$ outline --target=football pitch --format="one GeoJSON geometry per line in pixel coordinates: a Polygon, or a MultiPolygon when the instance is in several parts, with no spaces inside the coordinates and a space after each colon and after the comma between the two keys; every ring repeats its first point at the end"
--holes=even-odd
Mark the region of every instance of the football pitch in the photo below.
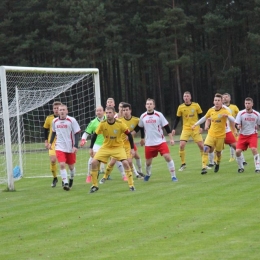
{"type": "MultiPolygon", "coordinates": [[[[253,156],[249,150],[244,153],[247,163],[244,173],[237,173],[237,162],[229,162],[229,147],[225,149],[223,154],[219,172],[215,174],[212,168],[206,175],[201,175],[201,161],[199,151],[196,145],[192,142],[186,145],[187,168],[182,172],[177,171],[178,183],[172,182],[165,162],[161,156],[154,159],[152,167],[152,175],[149,182],[135,179],[136,192],[129,192],[127,183],[123,182],[117,169],[113,169],[112,180],[100,185],[99,191],[93,194],[89,194],[90,184],[85,183],[85,175],[75,175],[73,189],[68,192],[62,191],[60,178],[56,188],[50,188],[52,178],[25,178],[15,183],[16,192],[4,192],[5,186],[1,184],[0,199],[0,218],[1,228],[0,259],[123,259],[138,259],[142,260],[163,259],[259,259],[260,253],[260,209],[259,205],[260,197],[260,175],[254,172],[253,156]]],[[[178,142],[171,148],[171,154],[175,162],[176,170],[181,165],[178,153],[178,142]]],[[[144,148],[139,146],[138,151],[141,156],[144,170],[144,148]]],[[[47,162],[46,168],[50,167],[47,162]]]]}

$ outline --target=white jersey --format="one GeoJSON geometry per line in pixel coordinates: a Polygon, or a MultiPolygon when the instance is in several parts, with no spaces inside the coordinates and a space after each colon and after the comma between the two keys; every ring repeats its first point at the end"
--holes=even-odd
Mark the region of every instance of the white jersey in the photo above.
{"type": "Polygon", "coordinates": [[[257,125],[260,125],[260,113],[254,110],[251,112],[247,112],[245,108],[244,110],[239,111],[236,118],[235,123],[241,125],[240,133],[244,135],[249,135],[257,133],[257,125]]]}
{"type": "MultiPolygon", "coordinates": [[[[226,123],[226,128],[225,129],[226,133],[228,133],[232,131],[231,129],[229,120],[227,120],[226,123]]],[[[226,105],[222,105],[222,107],[224,107],[226,109],[232,114],[232,110],[228,107],[226,105]]]]}
{"type": "Polygon", "coordinates": [[[52,131],[57,133],[56,134],[57,138],[55,145],[55,150],[62,151],[67,153],[71,153],[75,143],[75,134],[80,132],[81,130],[79,125],[75,118],[68,116],[67,115],[66,119],[55,118],[52,122],[52,131]]]}
{"type": "Polygon", "coordinates": [[[155,146],[160,144],[164,142],[166,142],[163,131],[163,127],[169,124],[168,122],[162,113],[154,110],[154,112],[150,114],[147,112],[143,113],[140,117],[139,123],[138,125],[139,127],[143,127],[145,132],[145,146],[155,146]]]}

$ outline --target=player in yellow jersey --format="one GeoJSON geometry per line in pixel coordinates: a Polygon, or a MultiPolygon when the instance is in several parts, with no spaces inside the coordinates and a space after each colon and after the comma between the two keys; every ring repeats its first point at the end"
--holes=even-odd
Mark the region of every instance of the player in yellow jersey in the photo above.
{"type": "MultiPolygon", "coordinates": [[[[50,115],[46,117],[45,122],[43,126],[44,130],[45,144],[45,148],[48,149],[49,142],[52,134],[52,123],[53,119],[59,116],[59,107],[62,103],[58,101],[55,101],[53,104],[53,114],[50,115]]],[[[49,150],[50,165],[50,169],[52,173],[53,177],[53,181],[51,185],[51,187],[56,187],[57,181],[58,183],[57,172],[57,167],[56,160],[57,162],[55,150],[55,145],[56,137],[55,140],[52,145],[51,150],[49,150]]]]}
{"type": "MultiPolygon", "coordinates": [[[[235,105],[230,103],[231,101],[231,95],[229,93],[225,93],[222,95],[223,99],[223,104],[227,106],[231,111],[233,117],[236,118],[237,115],[239,111],[239,108],[235,105]]],[[[231,146],[230,149],[230,157],[229,162],[230,162],[234,161],[236,157],[235,155],[235,151],[231,146]]],[[[244,166],[245,165],[248,163],[244,162],[244,166]]]]}
{"type": "Polygon", "coordinates": [[[199,104],[191,101],[191,93],[187,91],[183,93],[183,97],[184,103],[180,105],[179,106],[177,111],[176,118],[173,125],[172,135],[174,136],[175,134],[175,130],[177,126],[180,119],[181,117],[183,123],[182,130],[180,138],[179,153],[181,160],[181,165],[179,169],[179,171],[183,171],[186,167],[186,163],[185,148],[186,144],[189,139],[191,137],[198,146],[201,154],[202,156],[203,150],[203,139],[201,134],[202,130],[198,125],[193,131],[191,128],[194,124],[198,121],[202,114],[202,112],[201,108],[199,104]]]}
{"type": "MultiPolygon", "coordinates": [[[[122,111],[123,109],[123,117],[120,117],[119,120],[126,124],[131,133],[134,134],[140,130],[139,125],[138,127],[139,120],[140,119],[131,115],[132,109],[130,104],[123,102],[119,103],[124,105],[123,106],[122,111]]],[[[130,167],[132,171],[136,176],[137,178],[141,179],[145,176],[141,172],[137,172],[132,162],[132,158],[131,151],[130,143],[127,136],[124,133],[122,136],[124,143],[124,147],[127,155],[127,159],[129,163],[130,167]]],[[[113,167],[117,162],[116,160],[112,158],[110,162],[109,162],[105,173],[103,177],[100,181],[99,183],[102,184],[106,181],[108,177],[111,173],[113,169],[113,167]]]]}
{"type": "Polygon", "coordinates": [[[122,122],[114,118],[115,114],[115,109],[112,107],[106,107],[105,111],[107,119],[100,123],[98,127],[93,135],[91,139],[90,152],[90,156],[93,156],[93,147],[98,134],[103,134],[104,138],[104,142],[102,146],[95,155],[92,162],[91,177],[92,175],[92,186],[89,193],[95,193],[98,189],[98,170],[100,162],[107,163],[110,157],[111,157],[118,161],[121,161],[125,169],[126,174],[128,178],[128,183],[130,191],[134,191],[133,178],[129,164],[127,160],[127,156],[124,148],[123,143],[122,135],[123,133],[127,135],[130,143],[131,149],[131,154],[134,155],[134,145],[132,136],[127,126],[122,122]]]}
{"type": "Polygon", "coordinates": [[[209,109],[204,117],[203,117],[191,127],[195,129],[197,125],[199,125],[204,122],[209,118],[211,118],[211,124],[210,128],[204,130],[208,130],[207,136],[204,142],[204,150],[202,158],[202,169],[201,174],[207,174],[208,153],[214,151],[214,148],[216,153],[217,159],[215,167],[214,172],[218,172],[221,159],[221,152],[224,147],[224,143],[226,135],[226,123],[228,119],[234,126],[234,118],[228,110],[223,107],[222,98],[222,94],[216,93],[214,99],[214,107],[209,109]]]}

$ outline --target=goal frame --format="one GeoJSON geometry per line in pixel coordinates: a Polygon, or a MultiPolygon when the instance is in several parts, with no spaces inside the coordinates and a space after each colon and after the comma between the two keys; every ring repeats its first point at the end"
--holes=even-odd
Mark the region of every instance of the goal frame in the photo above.
{"type": "Polygon", "coordinates": [[[15,188],[13,174],[12,148],[11,137],[10,132],[10,124],[8,98],[8,93],[7,89],[8,89],[6,78],[6,73],[10,71],[17,72],[30,72],[62,73],[92,73],[94,76],[95,101],[96,106],[100,106],[101,104],[100,88],[99,69],[95,68],[55,68],[33,67],[6,66],[0,66],[1,89],[2,101],[3,123],[4,130],[5,156],[6,159],[7,189],[14,192],[15,188]]]}

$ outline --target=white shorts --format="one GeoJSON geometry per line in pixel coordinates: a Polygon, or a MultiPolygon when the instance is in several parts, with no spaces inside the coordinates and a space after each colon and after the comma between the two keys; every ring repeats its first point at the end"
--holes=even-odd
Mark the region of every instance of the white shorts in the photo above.
{"type": "Polygon", "coordinates": [[[93,152],[95,152],[95,153],[100,149],[101,145],[95,144],[94,144],[93,148],[93,152]]]}

